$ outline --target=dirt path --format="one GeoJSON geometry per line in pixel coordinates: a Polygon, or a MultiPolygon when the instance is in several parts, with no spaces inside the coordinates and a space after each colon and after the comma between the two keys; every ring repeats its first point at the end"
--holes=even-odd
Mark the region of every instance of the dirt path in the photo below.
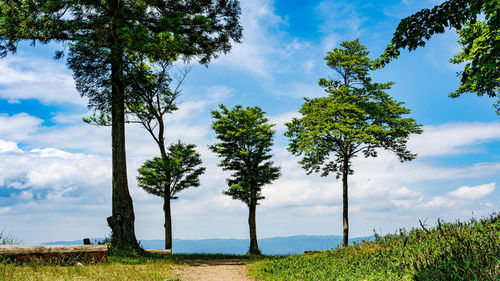
{"type": "Polygon", "coordinates": [[[192,281],[253,281],[247,275],[246,265],[237,259],[222,259],[220,260],[194,260],[190,262],[188,266],[181,269],[177,272],[180,276],[181,280],[192,281]]]}

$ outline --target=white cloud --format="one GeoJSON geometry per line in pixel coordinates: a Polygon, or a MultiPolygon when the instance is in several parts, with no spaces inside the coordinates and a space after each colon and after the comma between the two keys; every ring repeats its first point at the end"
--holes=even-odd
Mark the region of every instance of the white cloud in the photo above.
{"type": "Polygon", "coordinates": [[[0,139],[0,153],[20,153],[24,152],[20,149],[18,147],[17,143],[10,141],[5,141],[0,139]]]}
{"type": "MultiPolygon", "coordinates": [[[[443,208],[458,207],[462,207],[486,196],[492,193],[495,189],[496,183],[491,183],[471,187],[467,186],[462,186],[453,191],[449,192],[443,196],[438,196],[432,197],[430,201],[426,203],[420,205],[420,207],[443,208]]],[[[487,203],[485,206],[488,207],[487,203]]]]}
{"type": "Polygon", "coordinates": [[[247,71],[255,76],[258,81],[271,91],[274,89],[275,80],[279,80],[279,76],[285,74],[296,74],[298,69],[304,68],[306,73],[311,74],[313,65],[312,61],[313,55],[311,52],[314,48],[314,44],[290,35],[288,31],[289,25],[286,18],[277,14],[274,7],[275,0],[255,0],[251,1],[241,1],[242,10],[241,23],[244,28],[242,43],[233,45],[230,53],[219,58],[212,63],[215,65],[222,65],[231,69],[247,71]]]}
{"type": "Polygon", "coordinates": [[[5,114],[0,114],[0,137],[4,139],[16,141],[19,140],[24,140],[37,131],[40,127],[43,120],[29,115],[25,113],[22,113],[10,116],[5,114]]]}
{"type": "Polygon", "coordinates": [[[53,189],[68,188],[76,186],[82,188],[86,186],[96,186],[96,184],[102,184],[109,180],[110,169],[108,159],[99,156],[83,154],[74,154],[54,148],[48,148],[44,149],[34,149],[27,153],[19,154],[1,154],[0,175],[0,189],[2,185],[10,186],[18,189],[31,188],[53,189]]]}
{"type": "Polygon", "coordinates": [[[403,187],[401,188],[400,188],[389,191],[389,198],[392,203],[396,206],[398,207],[411,208],[415,206],[415,204],[420,202],[424,199],[422,193],[408,189],[407,187],[403,187]]]}
{"type": "Polygon", "coordinates": [[[485,197],[485,196],[490,194],[494,191],[496,187],[496,183],[491,183],[489,184],[483,184],[483,185],[468,187],[470,186],[462,186],[460,187],[456,190],[448,193],[449,196],[459,199],[464,200],[476,200],[485,197]]]}
{"type": "Polygon", "coordinates": [[[267,59],[271,56],[275,56],[278,53],[277,46],[276,34],[270,31],[271,28],[277,29],[276,27],[287,23],[284,19],[275,14],[273,5],[275,1],[269,0],[257,0],[255,1],[245,1],[241,2],[242,14],[241,19],[241,23],[244,27],[243,34],[243,42],[240,44],[234,44],[230,54],[221,57],[213,63],[216,64],[222,64],[245,69],[259,76],[264,77],[270,72],[272,60],[267,59]]]}
{"type": "Polygon", "coordinates": [[[287,128],[285,125],[285,123],[291,122],[293,118],[298,118],[302,115],[299,112],[295,111],[291,111],[289,112],[285,112],[280,114],[276,116],[271,116],[268,118],[270,123],[275,124],[276,126],[272,128],[278,132],[276,133],[279,133],[284,132],[287,128]]]}
{"type": "Polygon", "coordinates": [[[209,87],[206,89],[208,101],[211,103],[215,103],[220,102],[226,99],[232,95],[234,90],[226,86],[222,85],[218,85],[209,87]]]}
{"type": "Polygon", "coordinates": [[[423,205],[420,206],[428,208],[430,207],[433,208],[447,208],[454,207],[457,203],[457,201],[445,196],[435,196],[437,197],[433,197],[430,201],[423,205]]]}
{"type": "Polygon", "coordinates": [[[476,152],[480,151],[480,144],[500,139],[500,123],[496,122],[486,123],[474,122],[476,123],[452,123],[435,126],[426,126],[423,128],[424,132],[422,135],[413,136],[410,140],[408,145],[410,149],[422,157],[427,156],[438,156],[476,152]]]}
{"type": "Polygon", "coordinates": [[[0,61],[0,85],[3,89],[0,90],[0,97],[8,100],[11,102],[18,102],[25,99],[36,99],[46,104],[52,104],[69,103],[83,105],[87,105],[87,99],[81,98],[75,88],[75,83],[69,70],[62,64],[49,59],[42,59],[38,57],[21,56],[17,55],[0,61]]]}

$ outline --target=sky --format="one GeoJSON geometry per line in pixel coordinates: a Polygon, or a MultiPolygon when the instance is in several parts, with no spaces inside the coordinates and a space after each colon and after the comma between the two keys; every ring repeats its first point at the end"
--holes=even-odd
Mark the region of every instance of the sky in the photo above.
{"type": "MultiPolygon", "coordinates": [[[[228,173],[217,166],[218,158],[207,147],[215,141],[209,112],[220,104],[262,107],[277,130],[272,160],[283,169],[281,178],[263,188],[265,198],[257,208],[257,233],[259,238],[298,235],[342,235],[342,207],[341,184],[334,176],[307,175],[297,163],[299,159],[288,152],[284,124],[297,116],[304,97],[319,97],[327,95],[317,84],[319,79],[334,76],[322,58],[343,41],[358,39],[369,49],[372,60],[380,56],[401,19],[423,8],[435,6],[443,1],[419,0],[363,1],[339,1],[241,0],[243,33],[243,43],[234,45],[230,54],[222,55],[207,67],[194,63],[182,87],[179,110],[167,117],[167,144],[179,140],[196,144],[207,171],[201,178],[201,186],[182,191],[172,205],[173,237],[181,239],[227,238],[248,238],[247,209],[243,203],[222,194],[228,173]]],[[[354,172],[349,181],[349,217],[351,237],[368,236],[377,233],[392,233],[399,229],[419,226],[419,219],[432,226],[438,218],[450,221],[484,216],[500,209],[500,192],[496,186],[500,181],[500,122],[492,107],[493,99],[472,94],[453,99],[446,96],[458,86],[457,71],[464,66],[450,64],[448,60],[460,49],[455,32],[449,29],[445,34],[434,36],[425,47],[410,53],[404,50],[400,58],[384,68],[370,73],[375,82],[396,82],[388,93],[412,110],[410,115],[423,125],[424,133],[410,137],[408,148],[419,156],[411,162],[401,163],[389,152],[381,152],[377,158],[357,157],[353,163],[354,172]]],[[[54,51],[64,49],[63,45],[52,44],[31,46],[23,42],[16,53],[0,61],[0,227],[26,244],[109,236],[111,232],[105,221],[111,214],[111,128],[88,125],[81,119],[90,115],[86,98],[80,96],[64,60],[53,61],[54,51]]],[[[136,186],[137,170],[145,160],[160,154],[149,133],[136,124],[126,126],[128,179],[136,217],[135,227],[138,239],[160,239],[164,237],[162,199],[148,194],[136,186]]],[[[181,71],[185,66],[179,62],[173,71],[181,71]]]]}

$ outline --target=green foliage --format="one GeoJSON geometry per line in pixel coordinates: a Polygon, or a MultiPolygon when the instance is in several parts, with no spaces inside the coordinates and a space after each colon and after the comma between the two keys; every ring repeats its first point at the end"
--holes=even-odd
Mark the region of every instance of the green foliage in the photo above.
{"type": "Polygon", "coordinates": [[[175,99],[181,94],[179,88],[189,70],[185,71],[175,89],[171,89],[172,78],[168,71],[171,67],[171,62],[157,63],[150,60],[146,63],[140,60],[134,67],[132,75],[133,75],[131,86],[131,90],[134,94],[131,101],[127,106],[128,110],[132,113],[143,123],[151,122],[151,120],[161,119],[165,115],[177,110],[178,108],[175,103],[175,99]]]}
{"type": "Polygon", "coordinates": [[[394,83],[373,83],[368,75],[373,62],[369,58],[365,47],[356,40],[340,44],[344,49],[335,49],[324,58],[337,75],[336,80],[320,79],[319,83],[329,95],[321,98],[307,99],[300,109],[301,118],[294,118],[291,122],[286,124],[288,129],[285,135],[290,138],[289,149],[294,155],[303,156],[302,160],[299,162],[308,173],[322,171],[322,176],[326,176],[331,172],[335,172],[339,178],[345,171],[352,172],[350,161],[358,153],[363,153],[365,157],[377,157],[377,149],[388,150],[396,154],[401,161],[412,160],[416,155],[411,153],[405,148],[409,135],[413,133],[421,133],[421,125],[417,124],[413,118],[402,118],[411,111],[404,107],[402,102],[397,102],[384,92],[394,83]]]}
{"type": "MultiPolygon", "coordinates": [[[[459,73],[461,76],[461,82],[456,91],[450,94],[450,97],[458,97],[462,94],[467,92],[476,93],[480,96],[485,94],[491,97],[495,97],[500,98],[500,24],[495,27],[483,20],[472,23],[468,23],[461,29],[457,31],[459,37],[458,42],[462,47],[462,50],[449,61],[455,64],[465,63],[464,69],[459,73]]],[[[495,106],[500,116],[500,99],[495,106]]],[[[497,14],[497,22],[500,21],[497,14]]],[[[498,9],[500,9],[500,4],[498,4],[498,9]]]]}
{"type": "Polygon", "coordinates": [[[462,50],[450,61],[456,64],[465,63],[463,71],[459,72],[460,84],[457,90],[449,95],[455,97],[467,92],[474,92],[480,96],[485,95],[500,98],[500,2],[496,0],[449,0],[430,9],[424,9],[402,20],[399,24],[390,43],[381,57],[377,62],[377,67],[382,67],[400,55],[400,49],[407,48],[411,51],[426,44],[425,40],[429,40],[434,34],[444,33],[447,27],[456,29],[459,37],[458,43],[462,46],[462,50]],[[484,15],[485,20],[477,20],[479,15],[484,15]]]}
{"type": "MultiPolygon", "coordinates": [[[[239,22],[240,6],[236,0],[172,1],[157,1],[105,2],[85,1],[69,2],[57,0],[31,0],[11,1],[1,0],[0,5],[0,56],[5,56],[9,52],[16,52],[18,43],[23,40],[45,43],[52,41],[70,41],[70,64],[74,64],[79,59],[86,64],[79,67],[73,65],[76,71],[81,70],[92,75],[98,82],[88,81],[80,86],[89,87],[84,92],[90,94],[95,90],[100,90],[107,78],[97,79],[111,70],[109,66],[112,47],[117,44],[129,55],[134,54],[146,55],[150,59],[167,61],[181,57],[189,59],[197,56],[204,65],[220,53],[227,53],[231,47],[231,40],[239,42],[242,35],[242,28],[239,22]]],[[[59,52],[55,55],[60,58],[63,54],[59,52]]]]}
{"type": "Polygon", "coordinates": [[[156,157],[152,160],[147,160],[138,171],[139,173],[137,178],[139,186],[149,193],[164,198],[176,199],[176,194],[181,191],[190,187],[200,185],[199,177],[205,172],[205,167],[199,167],[202,162],[200,155],[195,149],[196,146],[192,144],[185,144],[179,141],[169,146],[168,151],[165,158],[160,157],[156,157]]]}
{"type": "Polygon", "coordinates": [[[259,280],[370,280],[496,280],[500,277],[500,217],[495,214],[488,218],[466,222],[444,223],[440,221],[438,225],[431,229],[413,229],[409,232],[402,230],[395,234],[380,236],[373,242],[366,242],[349,247],[336,249],[322,253],[294,256],[257,263],[251,267],[251,274],[259,280]]]}
{"type": "Polygon", "coordinates": [[[222,158],[219,165],[224,170],[234,171],[233,172],[227,182],[229,189],[223,193],[236,199],[240,200],[249,206],[257,203],[264,198],[261,194],[262,187],[265,185],[280,177],[280,168],[273,165],[273,161],[267,161],[272,158],[271,151],[273,143],[273,138],[275,131],[272,130],[273,124],[268,124],[268,119],[264,117],[264,113],[260,107],[248,107],[244,108],[240,105],[235,106],[231,110],[223,105],[219,105],[219,110],[212,110],[211,114],[214,120],[212,126],[216,134],[216,137],[220,142],[210,146],[211,150],[216,153],[222,158]]]}
{"type": "MultiPolygon", "coordinates": [[[[171,88],[173,80],[168,71],[172,69],[170,61],[157,61],[134,55],[127,58],[130,64],[126,74],[127,85],[126,92],[125,110],[127,123],[139,123],[152,135],[156,142],[161,142],[154,132],[157,127],[161,126],[163,132],[163,116],[179,109],[174,102],[181,93],[180,87],[190,70],[190,67],[174,76],[178,82],[174,89],[171,88]]],[[[83,121],[89,124],[100,126],[110,126],[112,121],[109,112],[109,108],[105,107],[101,108],[101,112],[94,111],[93,115],[87,118],[82,118],[83,121]]]]}

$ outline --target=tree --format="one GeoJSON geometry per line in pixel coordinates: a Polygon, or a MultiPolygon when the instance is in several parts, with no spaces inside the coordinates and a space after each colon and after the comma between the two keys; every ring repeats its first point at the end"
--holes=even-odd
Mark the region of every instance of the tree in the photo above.
{"type": "Polygon", "coordinates": [[[249,209],[249,217],[250,245],[249,254],[260,254],[258,246],[256,230],[256,208],[260,200],[266,199],[261,193],[263,186],[272,182],[280,177],[280,168],[275,166],[271,159],[272,155],[270,154],[275,131],[272,130],[273,124],[269,124],[264,112],[258,107],[249,107],[243,108],[240,104],[229,110],[225,105],[220,105],[219,110],[212,110],[211,114],[214,120],[212,124],[216,137],[220,142],[210,146],[210,149],[222,158],[218,165],[224,169],[233,172],[227,180],[228,189],[223,193],[245,203],[249,209]]]}
{"type": "MultiPolygon", "coordinates": [[[[161,158],[159,160],[155,158],[158,168],[165,164],[165,171],[171,173],[168,178],[156,178],[164,183],[164,188],[168,188],[171,182],[170,178],[178,177],[181,178],[182,174],[176,175],[172,174],[183,170],[174,170],[175,165],[185,166],[190,169],[194,169],[194,166],[201,164],[201,159],[199,159],[199,154],[195,153],[194,146],[178,144],[169,148],[170,152],[168,154],[165,144],[165,122],[164,117],[168,114],[178,109],[175,103],[176,98],[180,95],[180,87],[184,80],[190,69],[186,69],[178,78],[177,86],[172,90],[170,87],[172,80],[168,72],[170,68],[170,62],[156,63],[150,60],[148,64],[141,62],[134,67],[134,82],[131,86],[133,93],[139,93],[134,95],[127,107],[133,118],[130,122],[141,124],[150,134],[159,147],[161,158]],[[186,157],[185,161],[191,160],[191,162],[182,163],[183,159],[179,157],[186,157]]],[[[171,196],[174,196],[176,192],[191,186],[199,186],[198,176],[204,171],[204,168],[200,168],[185,177],[192,180],[186,183],[191,185],[184,187],[182,186],[176,187],[175,182],[169,187],[170,193],[163,191],[165,218],[165,249],[172,249],[172,233],[170,205],[171,196]]],[[[146,189],[143,181],[138,184],[148,192],[160,196],[146,189]]],[[[190,170],[185,170],[185,172],[190,172],[190,170]]],[[[143,171],[141,167],[139,172],[143,171]]]]}
{"type": "MultiPolygon", "coordinates": [[[[444,33],[446,27],[456,28],[459,38],[458,43],[462,46],[462,50],[449,61],[455,64],[465,63],[463,71],[459,72],[460,80],[460,86],[449,96],[457,97],[465,93],[475,93],[479,96],[486,95],[492,97],[500,98],[500,2],[496,0],[449,0],[431,9],[424,9],[402,20],[399,24],[390,43],[381,57],[377,62],[377,67],[382,67],[400,55],[400,49],[407,48],[411,51],[426,44],[424,40],[428,40],[435,34],[444,33]],[[477,19],[484,14],[484,20],[477,19]]],[[[495,106],[500,115],[500,99],[495,106]]]]}
{"type": "Polygon", "coordinates": [[[181,191],[190,187],[196,187],[200,185],[199,177],[205,172],[205,167],[199,167],[202,162],[200,155],[195,149],[196,146],[192,144],[185,144],[179,141],[169,146],[168,151],[163,157],[156,157],[151,160],[147,160],[138,171],[139,172],[138,181],[138,185],[150,194],[162,197],[164,200],[163,208],[165,217],[165,249],[172,249],[172,231],[171,208],[171,201],[178,198],[176,195],[181,191]]]}
{"type": "MultiPolygon", "coordinates": [[[[161,1],[151,0],[126,2],[117,0],[97,1],[86,0],[78,1],[46,0],[0,0],[0,57],[16,52],[18,43],[26,39],[34,43],[64,42],[69,43],[68,65],[73,70],[77,88],[81,95],[89,97],[89,106],[95,110],[111,114],[112,128],[112,216],[107,219],[108,223],[112,230],[112,240],[116,249],[139,249],[134,230],[134,212],[127,182],[125,146],[125,104],[132,94],[130,85],[133,81],[129,75],[134,62],[129,58],[150,59],[158,61],[172,61],[182,57],[185,61],[196,57],[203,64],[207,64],[220,53],[230,52],[232,41],[239,42],[242,35],[242,28],[239,23],[240,8],[238,0],[205,0],[201,1],[187,0],[161,1]]],[[[64,51],[58,51],[55,58],[63,57],[64,51]]]]}
{"type": "Polygon", "coordinates": [[[288,149],[291,153],[302,158],[299,162],[308,174],[322,171],[321,176],[327,176],[332,172],[336,173],[337,178],[342,177],[343,193],[343,247],[348,246],[348,175],[353,173],[352,164],[352,159],[361,153],[366,157],[376,157],[378,150],[383,149],[393,152],[402,162],[414,159],[416,155],[407,150],[406,145],[409,135],[413,133],[421,133],[421,125],[417,124],[413,118],[402,118],[411,111],[404,107],[402,102],[397,102],[385,93],[394,83],[373,83],[368,75],[373,62],[368,57],[368,50],[356,40],[341,43],[342,49],[336,48],[325,57],[326,63],[337,75],[333,80],[320,79],[319,84],[327,92],[329,96],[306,100],[300,110],[302,118],[295,118],[285,126],[289,127],[285,135],[290,138],[288,149]]]}

